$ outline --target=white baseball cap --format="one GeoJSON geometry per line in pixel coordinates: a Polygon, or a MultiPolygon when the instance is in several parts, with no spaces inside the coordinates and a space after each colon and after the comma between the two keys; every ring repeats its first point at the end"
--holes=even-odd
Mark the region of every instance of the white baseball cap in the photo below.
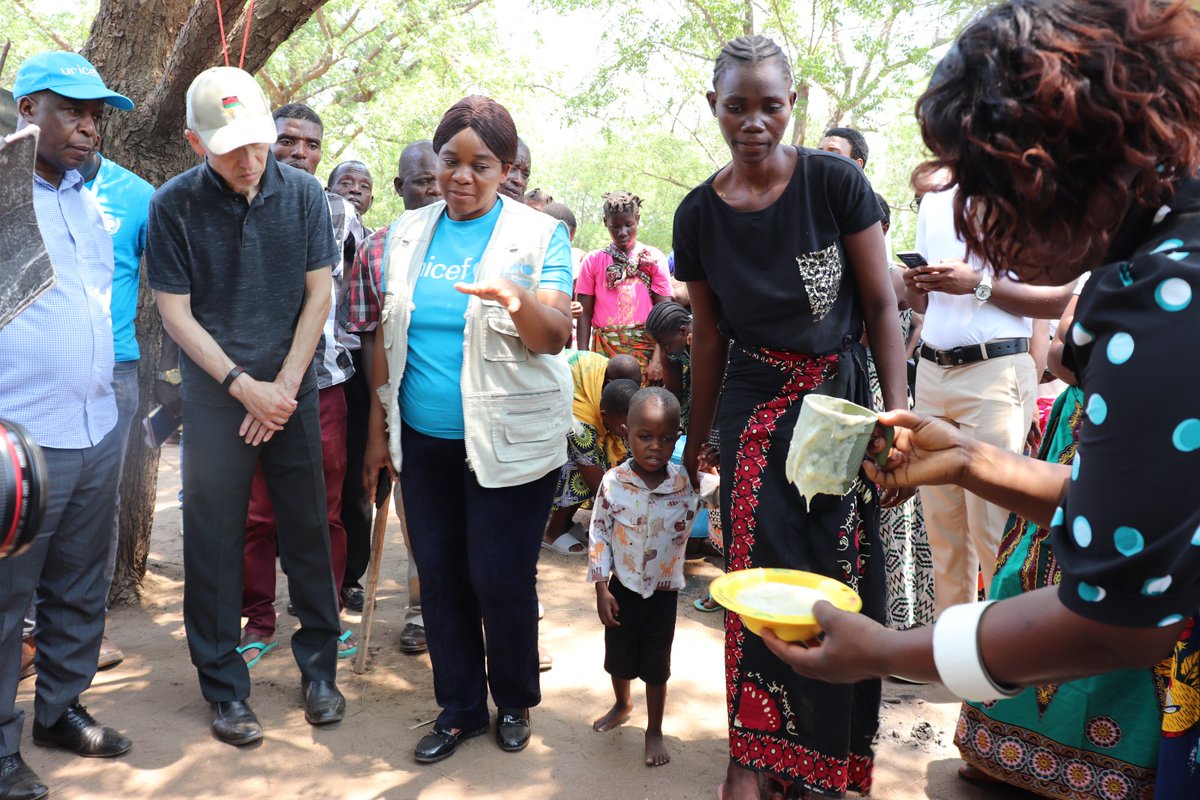
{"type": "Polygon", "coordinates": [[[207,149],[215,155],[223,155],[247,144],[273,144],[277,138],[276,126],[264,93],[252,75],[240,69],[231,67],[213,67],[199,74],[189,87],[186,99],[186,123],[188,128],[197,134],[207,149]]]}

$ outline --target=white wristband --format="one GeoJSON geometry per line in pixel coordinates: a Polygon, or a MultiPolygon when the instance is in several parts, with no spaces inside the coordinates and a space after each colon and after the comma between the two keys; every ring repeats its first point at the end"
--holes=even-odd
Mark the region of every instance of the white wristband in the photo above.
{"type": "Polygon", "coordinates": [[[980,702],[1015,696],[1022,688],[1003,687],[995,682],[987,672],[983,663],[979,642],[979,628],[983,616],[994,601],[953,605],[943,612],[934,626],[933,639],[934,660],[941,680],[952,693],[965,700],[980,702]]]}

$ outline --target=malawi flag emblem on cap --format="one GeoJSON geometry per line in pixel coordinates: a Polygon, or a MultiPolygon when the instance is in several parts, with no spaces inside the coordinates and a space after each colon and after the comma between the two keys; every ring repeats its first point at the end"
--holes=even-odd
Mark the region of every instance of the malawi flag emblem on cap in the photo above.
{"type": "Polygon", "coordinates": [[[222,104],[223,110],[231,110],[242,106],[237,96],[222,97],[222,104]]]}

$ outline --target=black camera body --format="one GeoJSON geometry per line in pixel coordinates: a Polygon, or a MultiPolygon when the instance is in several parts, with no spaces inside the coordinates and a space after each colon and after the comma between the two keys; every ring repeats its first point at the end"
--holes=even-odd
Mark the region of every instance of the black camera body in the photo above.
{"type": "Polygon", "coordinates": [[[16,423],[0,420],[0,559],[15,556],[25,551],[35,539],[40,529],[47,498],[46,466],[41,449],[25,429],[16,423]]]}

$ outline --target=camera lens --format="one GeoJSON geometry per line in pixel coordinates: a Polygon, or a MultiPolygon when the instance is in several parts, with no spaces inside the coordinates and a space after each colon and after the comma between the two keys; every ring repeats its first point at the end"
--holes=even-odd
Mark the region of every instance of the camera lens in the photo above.
{"type": "Polygon", "coordinates": [[[41,449],[24,428],[16,423],[0,420],[0,558],[6,558],[20,554],[32,543],[39,531],[45,508],[47,487],[45,464],[41,449]]]}

